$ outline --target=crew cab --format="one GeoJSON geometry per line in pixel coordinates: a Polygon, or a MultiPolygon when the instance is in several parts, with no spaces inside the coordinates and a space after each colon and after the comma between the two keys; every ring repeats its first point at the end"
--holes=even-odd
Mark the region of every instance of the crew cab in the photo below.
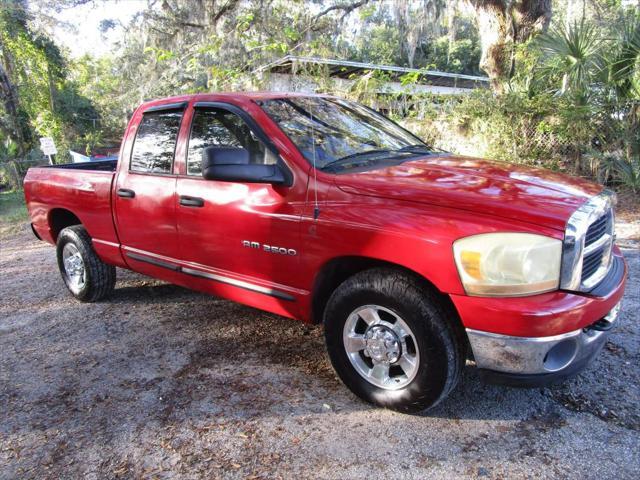
{"type": "Polygon", "coordinates": [[[467,359],[472,359],[485,380],[509,385],[534,386],[561,380],[582,370],[596,357],[616,319],[625,284],[626,264],[614,241],[614,195],[596,184],[550,171],[455,155],[433,149],[397,124],[365,106],[332,96],[273,93],[237,93],[182,96],[143,103],[134,113],[125,132],[118,160],[31,168],[25,178],[24,190],[35,236],[56,246],[61,278],[78,301],[99,301],[114,291],[116,266],[298,320],[324,324],[328,352],[337,374],[354,393],[371,403],[404,411],[424,410],[438,403],[456,386],[467,359]]]}

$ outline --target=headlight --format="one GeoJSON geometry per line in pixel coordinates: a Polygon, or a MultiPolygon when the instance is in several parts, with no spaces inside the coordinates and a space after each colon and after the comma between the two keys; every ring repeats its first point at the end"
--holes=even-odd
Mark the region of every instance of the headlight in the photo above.
{"type": "Polygon", "coordinates": [[[539,235],[523,233],[491,233],[475,235],[454,241],[453,247],[455,260],[460,277],[467,294],[481,296],[517,296],[530,295],[555,290],[559,285],[562,245],[561,240],[539,235]]]}

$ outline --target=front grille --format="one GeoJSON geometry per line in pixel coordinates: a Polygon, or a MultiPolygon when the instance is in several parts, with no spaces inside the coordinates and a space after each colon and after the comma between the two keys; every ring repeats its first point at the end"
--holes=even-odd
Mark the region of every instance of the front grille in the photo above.
{"type": "Polygon", "coordinates": [[[601,266],[609,263],[612,245],[613,225],[613,213],[610,208],[590,224],[585,234],[583,262],[581,276],[581,284],[588,285],[598,283],[600,278],[595,278],[596,273],[601,278],[602,272],[601,266]],[[599,245],[596,244],[606,236],[612,239],[599,245]]]}
{"type": "Polygon", "coordinates": [[[602,263],[604,252],[602,249],[596,251],[585,256],[583,260],[583,265],[581,277],[582,282],[589,279],[598,269],[602,263]]]}
{"type": "Polygon", "coordinates": [[[612,192],[606,191],[589,199],[572,214],[567,223],[563,244],[560,287],[566,290],[587,292],[593,290],[605,277],[611,265],[611,261],[614,236],[614,221],[613,207],[614,201],[612,192]]]}
{"type": "Polygon", "coordinates": [[[609,226],[609,222],[610,216],[609,212],[607,212],[592,223],[589,227],[586,233],[585,240],[585,247],[587,247],[595,242],[605,234],[607,233],[609,226]]]}

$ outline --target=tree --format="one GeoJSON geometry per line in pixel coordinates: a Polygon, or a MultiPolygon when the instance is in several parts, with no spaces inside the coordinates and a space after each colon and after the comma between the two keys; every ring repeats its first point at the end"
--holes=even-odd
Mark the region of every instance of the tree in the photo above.
{"type": "Polygon", "coordinates": [[[527,41],[535,34],[546,31],[552,16],[552,0],[468,0],[475,12],[475,17],[481,43],[482,50],[480,66],[490,78],[492,87],[496,92],[501,93],[505,85],[515,72],[515,47],[527,41]]]}
{"type": "Polygon", "coordinates": [[[626,127],[625,135],[627,144],[626,149],[627,160],[631,162],[633,157],[640,163],[640,13],[636,13],[626,20],[617,39],[613,57],[608,67],[609,73],[608,79],[611,86],[616,102],[625,111],[626,127]]]}
{"type": "Polygon", "coordinates": [[[64,55],[50,38],[31,29],[29,25],[29,17],[26,0],[10,0],[0,4],[0,91],[2,95],[2,132],[18,146],[18,154],[24,154],[34,143],[35,136],[53,136],[62,151],[77,139],[88,133],[93,126],[92,119],[96,118],[97,114],[91,103],[85,98],[78,94],[77,90],[67,77],[69,73],[64,55]]]}
{"type": "Polygon", "coordinates": [[[440,0],[425,0],[420,4],[417,5],[406,0],[395,2],[395,14],[401,45],[406,56],[409,67],[413,68],[416,51],[420,41],[423,41],[427,35],[438,37],[440,33],[440,21],[445,9],[444,1],[440,0]]]}
{"type": "MultiPolygon", "coordinates": [[[[4,65],[0,61],[0,94],[4,109],[4,113],[3,118],[0,118],[0,128],[6,138],[13,139],[16,145],[18,154],[23,154],[25,150],[25,134],[26,126],[19,112],[17,92],[15,87],[6,72],[4,65]]],[[[2,50],[2,45],[0,45],[0,50],[2,50]]]]}

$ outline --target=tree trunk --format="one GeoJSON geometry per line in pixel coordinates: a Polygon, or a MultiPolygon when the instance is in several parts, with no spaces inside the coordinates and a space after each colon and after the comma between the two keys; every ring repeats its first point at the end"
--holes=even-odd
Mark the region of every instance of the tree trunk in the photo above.
{"type": "Polygon", "coordinates": [[[507,61],[510,55],[512,38],[511,31],[511,24],[505,1],[498,0],[493,1],[481,0],[476,0],[472,2],[475,11],[475,17],[481,44],[481,51],[480,68],[486,72],[490,79],[492,88],[496,92],[501,93],[504,84],[507,79],[510,67],[507,61]]]}
{"type": "Polygon", "coordinates": [[[449,65],[450,61],[451,52],[455,44],[457,31],[456,15],[457,11],[457,0],[450,0],[447,4],[447,32],[448,42],[447,61],[449,65]]]}
{"type": "Polygon", "coordinates": [[[523,43],[536,34],[546,31],[551,20],[552,14],[552,0],[521,0],[513,3],[512,12],[512,16],[515,29],[515,43],[523,43]]]}
{"type": "Polygon", "coordinates": [[[525,42],[535,34],[547,30],[552,14],[552,0],[468,0],[475,11],[475,18],[479,33],[482,51],[481,55],[480,66],[489,76],[493,90],[500,94],[503,90],[505,85],[514,73],[514,62],[515,46],[525,42]]]}
{"type": "Polygon", "coordinates": [[[47,64],[48,87],[49,89],[49,97],[50,109],[53,116],[55,116],[55,87],[51,72],[51,68],[49,64],[47,64]]]}
{"type": "Polygon", "coordinates": [[[627,118],[627,131],[628,131],[626,144],[626,156],[628,161],[632,162],[635,157],[640,155],[640,103],[633,103],[630,108],[627,118]]]}
{"type": "Polygon", "coordinates": [[[0,64],[0,95],[6,111],[9,117],[10,126],[7,132],[9,137],[13,137],[16,141],[18,148],[18,154],[20,155],[24,154],[25,148],[25,142],[21,123],[18,112],[18,99],[16,90],[9,78],[1,61],[0,64]]]}

